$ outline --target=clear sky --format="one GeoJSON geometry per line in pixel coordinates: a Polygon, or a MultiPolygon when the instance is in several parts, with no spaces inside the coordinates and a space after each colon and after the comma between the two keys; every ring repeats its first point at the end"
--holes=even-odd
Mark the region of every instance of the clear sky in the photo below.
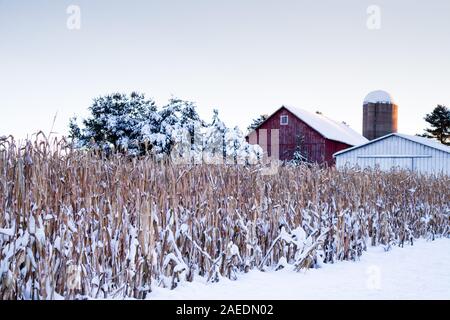
{"type": "Polygon", "coordinates": [[[171,95],[196,102],[203,118],[210,119],[213,108],[219,108],[222,119],[230,126],[238,125],[243,129],[258,115],[272,112],[284,103],[314,111],[319,110],[333,119],[345,121],[358,131],[362,130],[362,102],[366,94],[373,90],[382,89],[389,91],[399,105],[399,132],[412,134],[419,133],[426,125],[422,118],[438,104],[450,105],[450,0],[415,1],[411,0],[280,0],[274,1],[252,0],[141,0],[114,1],[110,0],[36,0],[30,1],[0,0],[0,135],[13,134],[21,138],[40,129],[48,132],[57,113],[55,130],[61,134],[67,133],[68,119],[74,115],[84,116],[93,98],[106,93],[140,91],[163,105],[171,95]],[[77,5],[81,11],[80,29],[70,30],[66,21],[74,15],[66,13],[69,5],[77,5]],[[377,5],[380,10],[379,20],[372,11],[367,12],[369,5],[377,5]],[[373,29],[374,24],[367,24],[374,19],[379,22],[379,29],[373,29]]]}

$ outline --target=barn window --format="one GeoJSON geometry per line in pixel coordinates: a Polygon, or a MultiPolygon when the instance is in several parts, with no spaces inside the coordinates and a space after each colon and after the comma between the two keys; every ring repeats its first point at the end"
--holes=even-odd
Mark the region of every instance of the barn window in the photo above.
{"type": "Polygon", "coordinates": [[[280,118],[280,124],[283,125],[288,125],[288,115],[282,115],[280,118]]]}

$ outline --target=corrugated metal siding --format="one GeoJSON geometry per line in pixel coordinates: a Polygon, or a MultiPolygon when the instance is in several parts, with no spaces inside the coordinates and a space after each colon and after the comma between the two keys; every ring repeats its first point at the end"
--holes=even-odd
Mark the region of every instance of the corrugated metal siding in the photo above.
{"type": "Polygon", "coordinates": [[[435,149],[425,145],[396,136],[392,136],[387,138],[342,154],[336,156],[336,164],[338,168],[358,166],[361,168],[374,167],[378,164],[382,170],[390,170],[393,166],[425,173],[441,173],[450,174],[450,154],[440,150],[435,149]],[[429,156],[425,158],[413,158],[408,156],[429,156]],[[384,156],[374,158],[367,156],[384,156]],[[397,156],[405,156],[405,158],[400,158],[397,156]]]}

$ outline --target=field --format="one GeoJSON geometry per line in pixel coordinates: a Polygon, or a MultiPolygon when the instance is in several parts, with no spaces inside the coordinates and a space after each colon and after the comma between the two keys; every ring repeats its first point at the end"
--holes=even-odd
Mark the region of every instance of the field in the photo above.
{"type": "Polygon", "coordinates": [[[440,238],[433,241],[422,239],[417,239],[413,246],[395,247],[386,253],[382,246],[368,247],[358,261],[341,261],[331,264],[324,264],[321,268],[304,270],[296,272],[291,264],[282,270],[271,270],[263,272],[256,269],[239,275],[238,280],[234,281],[224,278],[218,283],[208,283],[202,278],[180,284],[175,290],[164,288],[154,288],[149,299],[156,300],[190,300],[194,299],[223,301],[232,300],[242,301],[255,300],[395,300],[450,300],[450,238],[440,238]]]}
{"type": "Polygon", "coordinates": [[[11,137],[0,142],[0,299],[109,298],[149,298],[154,289],[160,287],[175,289],[181,282],[192,282],[197,276],[214,283],[227,278],[235,280],[239,274],[255,270],[278,270],[291,267],[297,271],[343,260],[357,260],[369,246],[381,246],[386,250],[413,244],[419,238],[450,237],[450,178],[446,176],[423,176],[401,171],[386,172],[350,170],[342,171],[314,166],[281,166],[272,174],[267,174],[261,166],[227,165],[176,165],[169,162],[157,162],[150,158],[128,158],[117,154],[106,158],[92,152],[72,150],[65,140],[46,141],[41,139],[19,146],[11,137]]]}

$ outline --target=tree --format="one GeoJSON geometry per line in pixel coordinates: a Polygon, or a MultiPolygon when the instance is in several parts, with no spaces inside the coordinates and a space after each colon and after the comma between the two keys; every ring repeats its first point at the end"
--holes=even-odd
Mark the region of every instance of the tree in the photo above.
{"type": "Polygon", "coordinates": [[[169,103],[170,107],[175,114],[177,121],[172,126],[170,151],[173,159],[175,158],[179,161],[191,163],[191,162],[200,163],[202,159],[203,141],[202,131],[206,125],[197,112],[195,104],[192,102],[174,98],[172,98],[169,103]]]}
{"type": "Polygon", "coordinates": [[[162,108],[159,112],[159,116],[157,124],[156,130],[152,131],[144,136],[144,139],[152,145],[152,153],[159,157],[159,158],[169,154],[173,146],[175,137],[178,129],[180,129],[179,116],[180,118],[180,105],[176,103],[175,104],[172,98],[167,105],[162,108]]]}
{"type": "Polygon", "coordinates": [[[115,150],[127,155],[136,156],[151,153],[158,159],[163,159],[169,156],[178,163],[198,163],[205,162],[218,164],[229,158],[233,159],[234,163],[249,163],[248,158],[252,161],[259,160],[261,152],[259,146],[252,146],[247,143],[242,133],[238,128],[230,129],[220,120],[218,111],[214,109],[214,114],[211,124],[206,125],[197,112],[195,103],[175,98],[170,99],[167,105],[159,109],[153,100],[146,100],[143,94],[133,93],[129,96],[125,94],[117,93],[94,99],[93,105],[89,107],[90,116],[82,122],[84,127],[80,128],[75,117],[70,122],[70,136],[73,140],[75,147],[99,149],[109,154],[115,150]]]}
{"type": "Polygon", "coordinates": [[[252,124],[247,127],[248,132],[251,132],[256,129],[266,120],[267,120],[268,116],[269,115],[265,114],[260,116],[256,119],[253,119],[253,120],[252,124]]]}
{"type": "Polygon", "coordinates": [[[221,163],[225,160],[226,156],[226,146],[225,137],[227,130],[227,128],[223,121],[219,117],[219,113],[217,109],[214,109],[213,113],[213,117],[212,121],[206,128],[204,136],[203,151],[203,158],[207,163],[216,164],[221,163]]]}
{"type": "Polygon", "coordinates": [[[204,125],[198,114],[194,103],[175,98],[170,99],[168,104],[159,110],[153,100],[145,99],[144,95],[134,92],[129,96],[125,94],[117,93],[96,98],[89,108],[91,115],[83,121],[84,129],[78,126],[76,117],[70,120],[70,137],[74,140],[77,147],[99,148],[107,152],[114,150],[131,155],[143,155],[149,151],[159,158],[169,154],[177,138],[181,129],[186,129],[192,139],[188,142],[193,146],[193,137],[200,132],[200,128],[204,125]]]}
{"type": "Polygon", "coordinates": [[[293,157],[290,163],[297,166],[298,165],[308,162],[308,155],[306,151],[304,150],[303,146],[304,142],[304,138],[303,135],[297,135],[296,138],[296,148],[293,154],[293,157]]]}
{"type": "Polygon", "coordinates": [[[84,128],[82,129],[78,126],[76,118],[72,118],[70,122],[70,132],[69,136],[73,139],[78,147],[90,147],[100,148],[108,152],[114,149],[131,154],[139,154],[144,151],[142,135],[142,131],[145,126],[148,129],[156,127],[158,119],[157,108],[155,102],[150,99],[145,99],[144,95],[134,92],[129,96],[125,94],[117,93],[95,98],[89,109],[91,116],[83,121],[84,128]]]}
{"type": "Polygon", "coordinates": [[[201,135],[202,131],[202,128],[206,127],[205,123],[200,117],[196,110],[195,104],[191,102],[177,99],[172,102],[180,105],[180,123],[181,127],[185,128],[189,134],[190,140],[191,151],[198,153],[202,151],[202,139],[201,135]]]}
{"type": "Polygon", "coordinates": [[[436,139],[441,143],[446,145],[450,145],[450,110],[442,105],[438,105],[432,112],[426,115],[424,119],[430,124],[431,128],[425,128],[426,133],[419,136],[436,139]]]}
{"type": "Polygon", "coordinates": [[[206,163],[213,164],[219,164],[223,163],[232,164],[255,164],[261,160],[263,153],[261,147],[258,145],[252,145],[247,142],[244,135],[241,130],[237,127],[230,129],[225,124],[219,117],[218,110],[214,110],[212,122],[205,128],[203,148],[203,159],[206,163]]]}
{"type": "Polygon", "coordinates": [[[248,144],[245,139],[244,135],[238,127],[234,127],[233,129],[227,129],[225,136],[227,163],[244,164],[246,163],[248,149],[245,148],[248,144]]]}

